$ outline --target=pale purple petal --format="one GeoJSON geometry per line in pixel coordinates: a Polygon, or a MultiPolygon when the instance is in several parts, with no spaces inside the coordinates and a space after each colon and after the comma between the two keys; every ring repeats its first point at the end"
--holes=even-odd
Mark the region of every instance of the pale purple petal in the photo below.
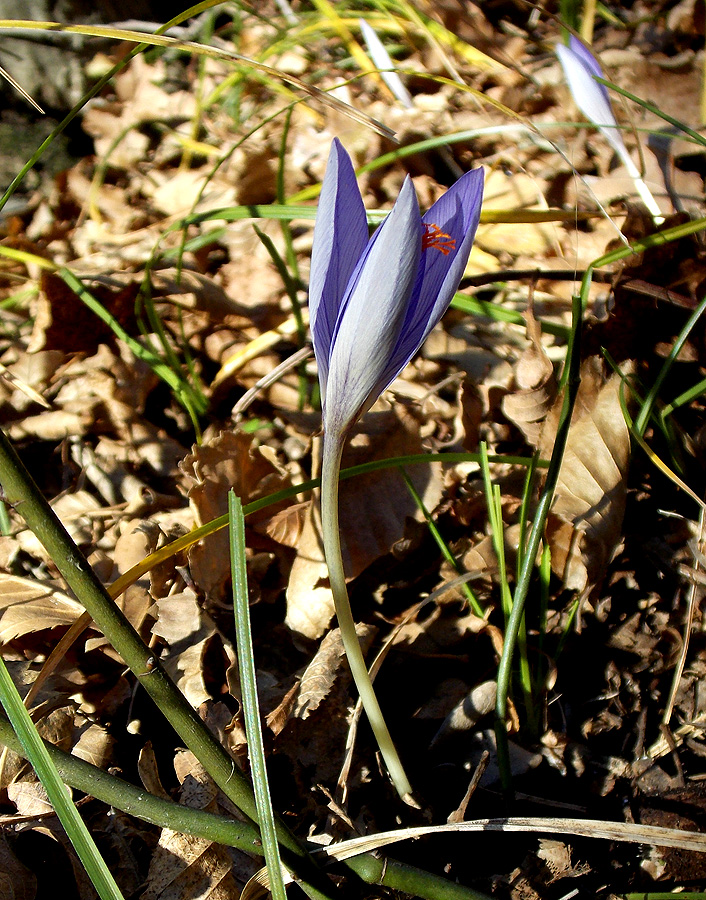
{"type": "Polygon", "coordinates": [[[462,176],[430,209],[421,219],[427,232],[426,244],[432,239],[433,231],[437,229],[445,237],[438,237],[437,246],[429,246],[422,252],[418,274],[405,321],[396,345],[380,378],[379,385],[380,393],[393,381],[411,359],[447,309],[463,275],[477,229],[481,210],[484,180],[484,170],[479,168],[462,176]],[[440,247],[449,251],[446,255],[440,247]]]}
{"type": "Polygon", "coordinates": [[[347,285],[368,241],[368,229],[365,209],[350,158],[338,140],[333,140],[316,215],[311,261],[309,300],[311,330],[323,395],[325,390],[333,333],[347,285]]]}
{"type": "Polygon", "coordinates": [[[622,157],[626,151],[612,109],[607,89],[596,81],[594,76],[603,77],[600,66],[590,52],[573,37],[570,47],[560,44],[555,47],[573,98],[580,111],[594,124],[598,126],[615,151],[622,157]]]}
{"type": "MultiPolygon", "coordinates": [[[[598,61],[584,43],[573,35],[570,35],[569,42],[569,48],[591,72],[595,76],[604,80],[605,77],[598,61]]],[[[608,92],[605,86],[601,86],[608,99],[608,92]]]]}
{"type": "Polygon", "coordinates": [[[333,336],[324,406],[324,430],[330,433],[343,433],[377,399],[380,374],[385,369],[404,322],[420,262],[422,226],[416,195],[411,180],[406,179],[395,205],[370,242],[350,283],[333,336]]]}

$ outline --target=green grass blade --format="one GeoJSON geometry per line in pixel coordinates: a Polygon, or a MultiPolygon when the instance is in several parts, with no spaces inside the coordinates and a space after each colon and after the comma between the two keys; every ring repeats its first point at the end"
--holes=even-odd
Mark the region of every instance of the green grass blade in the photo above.
{"type": "Polygon", "coordinates": [[[693,140],[702,146],[706,146],[706,137],[698,132],[692,129],[682,122],[674,117],[664,112],[652,102],[644,100],[612,82],[605,79],[594,76],[597,82],[616,92],[650,112],[672,125],[685,134],[690,136],[693,140]]]}
{"type": "MultiPolygon", "coordinates": [[[[521,312],[505,308],[495,303],[481,300],[463,293],[456,293],[450,307],[474,316],[483,315],[494,321],[513,323],[525,327],[526,323],[525,315],[521,312]]],[[[537,319],[542,332],[565,338],[569,335],[569,328],[561,323],[547,322],[537,319]]]]}
{"type": "Polygon", "coordinates": [[[512,606],[512,598],[507,579],[504,538],[504,528],[502,518],[501,499],[492,482],[490,471],[486,441],[481,441],[480,446],[480,464],[483,481],[493,546],[498,565],[498,574],[501,592],[501,604],[505,618],[509,618],[512,606]]]}
{"type": "Polygon", "coordinates": [[[538,503],[514,594],[512,611],[506,629],[503,651],[498,671],[498,685],[496,707],[496,734],[498,761],[503,789],[507,794],[511,793],[511,778],[509,752],[506,724],[507,704],[514,652],[523,618],[525,605],[548,514],[552,504],[566,445],[573,410],[580,382],[580,349],[583,305],[581,297],[574,296],[572,307],[572,335],[567,354],[567,360],[562,381],[565,385],[561,411],[553,450],[543,490],[538,503]]]}
{"type": "Polygon", "coordinates": [[[236,638],[245,725],[253,786],[271,892],[274,900],[287,900],[282,874],[282,867],[268,782],[257,693],[253,646],[250,624],[245,548],[245,531],[243,509],[240,498],[231,490],[228,496],[230,527],[230,551],[236,638]]]}
{"type": "MultiPolygon", "coordinates": [[[[465,574],[462,568],[445,541],[412,481],[404,469],[400,466],[400,472],[413,499],[426,520],[429,530],[446,562],[451,565],[460,576],[465,574]]],[[[480,618],[484,618],[484,613],[479,601],[468,583],[459,584],[459,589],[465,596],[474,614],[480,618]]]]}
{"type": "Polygon", "coordinates": [[[3,659],[0,655],[0,700],[28,759],[46,790],[52,804],[85,869],[102,900],[123,900],[122,894],[94,842],[68,793],[54,764],[12,681],[3,659]]]}
{"type": "Polygon", "coordinates": [[[687,321],[674,342],[669,354],[665,360],[653,385],[647,394],[634,424],[635,431],[641,436],[643,436],[648,423],[661,386],[684,345],[691,331],[706,310],[706,298],[704,298],[694,310],[687,321]]]}
{"type": "MultiPolygon", "coordinates": [[[[188,413],[197,433],[199,433],[198,416],[203,413],[205,400],[182,375],[178,368],[178,361],[175,361],[173,366],[168,364],[151,348],[133,338],[70,270],[63,267],[58,270],[58,274],[88,308],[110,328],[114,335],[125,343],[136,357],[147,363],[157,377],[164,381],[172,391],[175,397],[188,413]]],[[[169,346],[163,331],[160,337],[164,346],[169,346]]],[[[158,327],[156,322],[152,322],[154,328],[158,327]]]]}

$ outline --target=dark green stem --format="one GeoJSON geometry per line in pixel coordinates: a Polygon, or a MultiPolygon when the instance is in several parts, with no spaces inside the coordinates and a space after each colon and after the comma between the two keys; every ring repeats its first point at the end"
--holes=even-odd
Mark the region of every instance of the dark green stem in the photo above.
{"type": "MultiPolygon", "coordinates": [[[[157,826],[192,835],[262,856],[262,848],[258,831],[250,824],[184,806],[158,797],[59,749],[45,740],[45,746],[54,764],[65,783],[113,807],[157,826]]],[[[367,883],[383,885],[392,889],[409,893],[426,900],[490,900],[487,896],[411,866],[369,853],[364,853],[345,860],[340,863],[367,883]]],[[[6,718],[0,713],[0,743],[23,756],[21,743],[6,718]]]]}
{"type": "MultiPolygon", "coordinates": [[[[257,814],[252,787],[233,759],[206,726],[162,668],[154,663],[153,654],[109,595],[33,481],[4,433],[0,429],[0,479],[5,501],[19,513],[47,551],[71,589],[102,632],[135,675],[188,748],[192,751],[221,790],[246,815],[257,822],[257,814]]],[[[330,889],[306,852],[284,825],[279,824],[278,837],[282,845],[285,864],[302,879],[310,896],[329,896],[330,889]]]]}

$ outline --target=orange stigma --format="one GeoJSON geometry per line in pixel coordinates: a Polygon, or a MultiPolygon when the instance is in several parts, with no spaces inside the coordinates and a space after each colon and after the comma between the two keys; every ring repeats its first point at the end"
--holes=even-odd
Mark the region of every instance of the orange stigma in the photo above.
{"type": "Polygon", "coordinates": [[[443,255],[447,256],[456,246],[456,240],[446,233],[441,231],[440,227],[435,224],[428,224],[424,223],[424,232],[422,238],[422,250],[433,248],[439,250],[443,255]]]}

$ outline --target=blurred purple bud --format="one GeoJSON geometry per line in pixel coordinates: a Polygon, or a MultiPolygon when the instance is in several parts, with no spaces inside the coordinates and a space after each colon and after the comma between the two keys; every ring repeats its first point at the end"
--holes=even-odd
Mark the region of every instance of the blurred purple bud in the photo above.
{"type": "Polygon", "coordinates": [[[591,53],[580,40],[571,35],[569,47],[558,43],[556,51],[573,98],[580,111],[595,125],[599,128],[619,156],[624,157],[626,150],[613,113],[608,92],[605,86],[596,81],[594,76],[604,78],[600,65],[591,53]]]}

